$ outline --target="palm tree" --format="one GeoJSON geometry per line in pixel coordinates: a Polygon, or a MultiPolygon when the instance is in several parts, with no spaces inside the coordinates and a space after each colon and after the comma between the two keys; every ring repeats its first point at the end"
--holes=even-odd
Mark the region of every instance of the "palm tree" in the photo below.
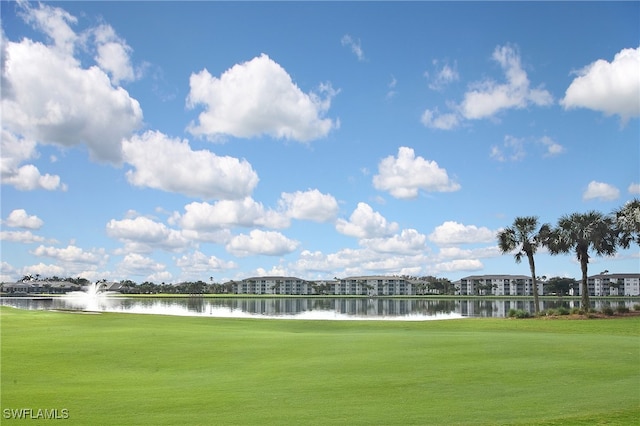
{"type": "Polygon", "coordinates": [[[534,255],[539,247],[545,244],[547,238],[550,232],[550,226],[546,223],[538,228],[538,218],[534,216],[517,217],[512,226],[506,228],[498,233],[497,237],[500,250],[504,254],[515,252],[514,256],[516,263],[520,263],[523,257],[527,257],[532,278],[535,314],[539,315],[539,299],[535,268],[534,255]]]}
{"type": "Polygon", "coordinates": [[[553,230],[547,245],[552,254],[575,252],[577,259],[580,263],[582,272],[581,287],[581,307],[585,310],[590,310],[589,294],[587,282],[587,275],[590,251],[594,251],[597,256],[613,256],[616,252],[619,241],[618,232],[614,218],[595,211],[591,211],[583,214],[577,213],[562,216],[558,221],[557,227],[553,230]]]}
{"type": "Polygon", "coordinates": [[[636,198],[613,212],[616,224],[620,233],[620,245],[624,248],[629,248],[631,242],[634,241],[640,246],[640,199],[636,198]]]}

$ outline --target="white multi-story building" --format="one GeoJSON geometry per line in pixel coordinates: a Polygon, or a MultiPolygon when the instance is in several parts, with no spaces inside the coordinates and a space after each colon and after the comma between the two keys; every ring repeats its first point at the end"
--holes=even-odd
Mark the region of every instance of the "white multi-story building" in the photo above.
{"type": "Polygon", "coordinates": [[[265,276],[261,277],[253,277],[231,283],[234,294],[281,295],[307,295],[322,294],[341,295],[378,296],[415,295],[417,290],[420,286],[421,282],[398,276],[358,276],[328,281],[313,282],[294,277],[274,276],[265,276]]]}
{"type": "MultiPolygon", "coordinates": [[[[533,287],[532,278],[524,275],[473,275],[461,279],[455,283],[458,295],[482,295],[505,296],[522,296],[533,295],[533,287]]],[[[543,295],[543,286],[541,282],[538,282],[538,294],[543,295]]]]}
{"type": "MultiPolygon", "coordinates": [[[[231,282],[233,293],[240,294],[273,295],[313,295],[317,294],[334,295],[350,295],[370,297],[379,296],[409,296],[438,293],[427,282],[400,276],[357,276],[329,281],[308,281],[295,277],[273,276],[247,278],[241,281],[231,282]]],[[[531,277],[523,275],[472,275],[461,279],[454,283],[457,295],[512,296],[533,296],[533,285],[531,277]]],[[[640,296],[640,274],[611,274],[607,273],[588,277],[589,294],[593,296],[640,296]]],[[[544,295],[543,282],[538,281],[538,295],[544,295]]],[[[578,286],[577,295],[581,294],[578,286]]]]}
{"type": "MultiPolygon", "coordinates": [[[[587,278],[587,284],[590,296],[636,296],[640,295],[640,274],[626,273],[605,273],[596,275],[587,278]]],[[[581,286],[578,286],[578,294],[581,294],[581,286]]]]}
{"type": "Polygon", "coordinates": [[[313,286],[311,282],[294,277],[274,276],[263,276],[261,277],[254,277],[245,279],[241,281],[232,283],[233,292],[237,294],[257,294],[292,295],[309,295],[314,294],[313,286]]]}
{"type": "Polygon", "coordinates": [[[334,290],[333,294],[338,295],[384,296],[403,295],[416,295],[416,283],[403,277],[389,276],[357,276],[355,277],[349,277],[341,279],[334,284],[334,290]]]}

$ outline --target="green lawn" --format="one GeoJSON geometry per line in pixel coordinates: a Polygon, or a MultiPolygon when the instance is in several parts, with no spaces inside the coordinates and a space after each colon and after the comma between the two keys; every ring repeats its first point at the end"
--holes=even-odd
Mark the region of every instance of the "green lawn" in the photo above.
{"type": "Polygon", "coordinates": [[[598,320],[552,320],[472,319],[416,322],[263,320],[206,318],[124,314],[86,314],[21,310],[1,307],[1,424],[25,424],[25,420],[6,419],[10,409],[67,409],[69,418],[55,423],[89,425],[171,424],[176,425],[287,425],[326,425],[535,424],[552,425],[635,424],[640,416],[640,317],[598,320]]]}

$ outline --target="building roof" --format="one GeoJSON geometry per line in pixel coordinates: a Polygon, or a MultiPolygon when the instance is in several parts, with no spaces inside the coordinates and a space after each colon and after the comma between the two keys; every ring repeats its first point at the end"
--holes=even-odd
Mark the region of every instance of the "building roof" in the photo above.
{"type": "Polygon", "coordinates": [[[297,277],[283,276],[259,276],[255,277],[252,277],[246,278],[240,281],[259,281],[263,280],[268,281],[282,280],[297,281],[307,281],[305,280],[297,277]]]}
{"type": "Polygon", "coordinates": [[[496,275],[473,275],[461,278],[461,280],[483,280],[492,279],[490,280],[496,279],[500,280],[509,279],[531,279],[531,276],[521,275],[507,275],[500,274],[496,275]]]}
{"type": "Polygon", "coordinates": [[[640,278],[640,273],[607,273],[605,274],[599,274],[587,277],[589,278],[587,279],[615,279],[636,278],[640,278]]]}
{"type": "Polygon", "coordinates": [[[339,280],[346,280],[378,280],[403,279],[407,280],[407,277],[402,276],[386,275],[372,275],[368,276],[356,276],[346,277],[339,280]]]}

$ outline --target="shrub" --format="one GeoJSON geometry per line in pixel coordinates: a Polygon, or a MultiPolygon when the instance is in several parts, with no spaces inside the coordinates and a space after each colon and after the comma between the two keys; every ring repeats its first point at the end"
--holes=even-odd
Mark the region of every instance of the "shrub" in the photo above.
{"type": "Polygon", "coordinates": [[[507,315],[511,318],[528,318],[532,316],[530,313],[522,309],[510,309],[507,315]]]}
{"type": "Polygon", "coordinates": [[[573,315],[579,314],[580,315],[584,314],[584,310],[583,312],[580,308],[577,307],[575,307],[571,309],[570,313],[573,315]]]}
{"type": "Polygon", "coordinates": [[[640,311],[640,304],[634,304],[633,309],[633,310],[638,311],[640,311]]]}
{"type": "Polygon", "coordinates": [[[555,309],[551,308],[548,309],[541,314],[548,316],[553,316],[557,315],[557,311],[555,309]]]}
{"type": "Polygon", "coordinates": [[[571,312],[570,311],[567,307],[562,306],[557,309],[557,313],[560,315],[567,315],[571,312]]]}
{"type": "Polygon", "coordinates": [[[609,306],[605,306],[607,307],[602,308],[602,313],[608,316],[612,316],[614,313],[614,309],[609,306]]]}
{"type": "Polygon", "coordinates": [[[625,306],[618,306],[616,309],[616,313],[622,314],[625,313],[629,313],[629,308],[625,306]]]}

